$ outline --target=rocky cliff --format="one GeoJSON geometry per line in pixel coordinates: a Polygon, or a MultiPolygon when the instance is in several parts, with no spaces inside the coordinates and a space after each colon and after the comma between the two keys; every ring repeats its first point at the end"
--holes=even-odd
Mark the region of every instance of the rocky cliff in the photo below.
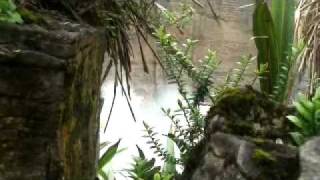
{"type": "Polygon", "coordinates": [[[105,41],[102,33],[88,26],[77,24],[67,20],[63,20],[58,17],[49,19],[40,25],[36,24],[15,25],[11,24],[0,24],[0,129],[1,133],[0,140],[0,180],[93,180],[96,174],[95,169],[97,154],[100,103],[100,92],[102,65],[104,58],[104,45],[105,41]]]}

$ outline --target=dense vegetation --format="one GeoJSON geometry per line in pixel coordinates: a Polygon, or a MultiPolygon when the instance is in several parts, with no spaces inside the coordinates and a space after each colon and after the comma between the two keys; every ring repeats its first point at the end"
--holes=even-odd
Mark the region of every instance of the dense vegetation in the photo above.
{"type": "MultiPolygon", "coordinates": [[[[226,77],[225,83],[221,84],[216,84],[212,78],[215,71],[219,66],[219,62],[214,51],[209,50],[207,54],[202,61],[202,64],[195,65],[191,55],[191,51],[197,43],[197,40],[187,39],[181,42],[167,30],[172,26],[181,30],[186,22],[191,19],[193,9],[186,5],[180,13],[175,12],[171,12],[165,9],[160,9],[160,13],[161,19],[159,24],[153,24],[153,30],[152,37],[156,39],[160,46],[158,50],[161,64],[162,64],[170,82],[177,83],[179,92],[182,98],[178,103],[179,109],[175,110],[167,109],[163,109],[163,113],[172,121],[172,129],[167,136],[170,139],[177,145],[181,154],[179,158],[176,157],[170,143],[163,145],[157,137],[158,134],[145,121],[146,136],[151,148],[154,149],[156,155],[160,156],[164,161],[166,167],[171,167],[171,171],[165,168],[161,172],[159,167],[154,167],[154,160],[148,161],[139,148],[140,156],[135,161],[134,168],[128,171],[133,174],[132,179],[151,179],[153,173],[153,179],[170,179],[179,177],[176,171],[176,165],[180,165],[185,166],[190,156],[190,152],[196,147],[203,137],[205,125],[205,116],[200,113],[200,109],[204,101],[214,106],[227,90],[238,88],[245,84],[241,83],[248,66],[254,61],[257,61],[258,67],[256,75],[260,82],[260,91],[268,95],[275,103],[284,104],[289,104],[292,97],[292,89],[295,85],[296,79],[299,75],[296,71],[296,67],[305,56],[306,48],[305,43],[306,39],[302,38],[294,38],[295,32],[294,14],[297,10],[297,5],[292,1],[275,1],[269,6],[263,0],[258,0],[255,5],[255,11],[253,15],[253,22],[254,26],[253,31],[254,37],[258,51],[258,57],[244,56],[239,62],[240,65],[238,69],[233,69],[226,77]],[[190,80],[194,86],[192,91],[187,87],[190,80]],[[182,117],[184,122],[180,122],[182,117]],[[140,171],[136,170],[140,167],[140,171]]],[[[288,115],[288,120],[296,127],[291,134],[292,138],[291,144],[301,145],[306,139],[319,134],[319,122],[318,90],[311,101],[301,95],[298,101],[294,103],[297,110],[297,115],[288,115]]],[[[315,81],[316,76],[311,76],[311,82],[315,81]]],[[[312,92],[308,97],[313,97],[312,92]]]]}
{"type": "MultiPolygon", "coordinates": [[[[85,22],[97,27],[102,27],[108,40],[106,52],[112,59],[106,69],[105,77],[107,76],[111,68],[115,68],[115,86],[120,85],[128,100],[130,93],[130,88],[131,54],[129,32],[135,31],[139,43],[144,71],[148,72],[148,68],[141,43],[143,41],[147,43],[154,55],[165,71],[169,81],[177,84],[181,99],[176,100],[178,109],[174,110],[168,109],[162,109],[163,113],[172,121],[172,128],[166,136],[169,140],[167,145],[161,144],[154,129],[144,122],[147,142],[157,155],[163,159],[164,168],[156,167],[154,159],[147,159],[141,149],[137,147],[140,156],[135,158],[131,169],[127,170],[130,178],[137,180],[168,180],[180,177],[175,168],[179,165],[184,166],[188,163],[191,151],[195,149],[204,136],[206,116],[199,111],[203,105],[215,106],[225,92],[241,87],[245,85],[242,81],[249,65],[256,61],[258,66],[251,84],[260,83],[259,91],[265,94],[276,104],[291,105],[291,101],[295,96],[292,90],[300,76],[304,73],[304,69],[310,68],[310,74],[309,91],[299,97],[293,104],[296,112],[288,116],[287,121],[292,123],[293,128],[291,133],[292,139],[290,144],[301,145],[312,137],[320,134],[320,90],[317,84],[319,77],[319,57],[313,52],[318,50],[312,42],[316,38],[310,33],[318,21],[309,22],[307,18],[316,19],[317,14],[311,14],[313,7],[320,6],[316,1],[307,5],[306,1],[302,0],[297,4],[293,0],[273,1],[270,6],[263,0],[257,0],[255,4],[255,11],[253,15],[253,34],[258,52],[257,56],[244,56],[240,59],[238,68],[232,70],[226,75],[225,82],[217,85],[213,78],[215,72],[219,67],[219,61],[214,50],[209,50],[200,63],[196,63],[191,54],[193,49],[197,45],[197,41],[192,39],[180,40],[170,33],[170,28],[176,28],[181,32],[187,23],[191,21],[194,10],[191,5],[183,4],[180,12],[172,12],[166,9],[155,1],[142,0],[138,1],[133,0],[125,1],[110,0],[105,2],[101,1],[102,6],[96,5],[90,9],[83,9],[82,1],[77,2],[57,1],[53,7],[60,7],[56,4],[63,5],[63,10],[66,15],[77,21],[85,22]],[[308,13],[307,17],[302,21],[295,23],[294,16],[295,12],[308,13]],[[151,37],[156,41],[158,46],[155,50],[147,38],[151,37]],[[181,157],[175,157],[174,144],[178,147],[181,157]],[[89,14],[94,18],[93,22],[86,18],[89,14]],[[307,30],[298,31],[301,27],[307,30]],[[190,81],[193,87],[189,87],[190,81]]],[[[11,0],[1,0],[0,5],[0,22],[22,24],[26,18],[22,10],[28,8],[32,10],[45,6],[46,2],[19,1],[15,3],[11,0]]],[[[118,148],[120,141],[108,148],[99,161],[98,174],[100,178],[105,180],[109,178],[108,174],[102,169],[122,150],[118,148]]],[[[220,20],[211,7],[211,9],[216,21],[220,20]]],[[[213,6],[208,0],[208,6],[213,6]]],[[[101,149],[106,147],[102,144],[101,149]]],[[[195,0],[196,5],[200,5],[195,0]]],[[[52,8],[58,10],[62,8],[52,8]]]]}

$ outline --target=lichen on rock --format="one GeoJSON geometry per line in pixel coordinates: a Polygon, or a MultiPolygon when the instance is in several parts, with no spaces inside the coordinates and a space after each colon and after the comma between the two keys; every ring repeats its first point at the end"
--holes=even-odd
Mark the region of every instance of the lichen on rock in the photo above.
{"type": "Polygon", "coordinates": [[[267,96],[256,91],[249,87],[239,89],[230,89],[224,92],[216,104],[210,109],[206,118],[205,137],[201,142],[202,145],[197,147],[197,153],[193,153],[182,176],[184,180],[261,180],[297,180],[299,173],[299,166],[298,149],[287,144],[278,144],[279,139],[285,143],[290,143],[288,135],[290,127],[285,118],[286,114],[291,110],[270,100],[267,96]],[[192,168],[188,165],[192,164],[192,168]]]}

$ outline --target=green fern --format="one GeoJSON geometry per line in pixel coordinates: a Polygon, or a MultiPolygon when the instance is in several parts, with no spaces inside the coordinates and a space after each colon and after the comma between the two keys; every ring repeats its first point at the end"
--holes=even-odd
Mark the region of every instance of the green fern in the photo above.
{"type": "Polygon", "coordinates": [[[308,100],[305,96],[301,95],[299,96],[298,101],[294,102],[294,105],[298,113],[298,115],[294,116],[287,116],[287,117],[292,124],[296,127],[296,131],[291,133],[291,135],[296,144],[300,145],[304,143],[308,138],[319,135],[320,133],[320,88],[318,88],[315,95],[314,96],[311,100],[308,100]]]}
{"type": "Polygon", "coordinates": [[[178,164],[180,160],[176,158],[172,154],[168,152],[160,142],[160,139],[156,136],[158,136],[158,133],[154,131],[152,127],[151,127],[145,122],[143,122],[144,127],[145,129],[146,135],[142,136],[148,139],[147,144],[149,144],[151,149],[153,149],[155,154],[159,156],[160,158],[166,162],[169,162],[174,164],[178,164]]]}
{"type": "Polygon", "coordinates": [[[145,156],[142,150],[137,146],[138,152],[139,152],[139,156],[135,158],[134,157],[134,162],[131,169],[127,170],[129,174],[129,178],[131,178],[134,180],[172,180],[173,178],[173,174],[166,173],[162,173],[161,171],[161,167],[159,166],[155,166],[155,159],[148,160],[145,156]]]}
{"type": "Polygon", "coordinates": [[[20,15],[17,11],[17,10],[16,6],[12,0],[1,0],[0,3],[0,22],[4,22],[13,23],[22,24],[23,22],[23,21],[20,15]]]}

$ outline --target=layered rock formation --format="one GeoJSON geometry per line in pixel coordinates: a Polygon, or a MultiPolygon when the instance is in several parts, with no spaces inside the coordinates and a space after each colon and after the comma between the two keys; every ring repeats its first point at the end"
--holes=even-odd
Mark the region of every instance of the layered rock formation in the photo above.
{"type": "Polygon", "coordinates": [[[182,179],[187,180],[287,180],[315,180],[320,179],[320,170],[319,137],[308,142],[299,149],[291,144],[288,134],[291,128],[284,116],[292,110],[276,104],[263,95],[250,88],[229,90],[222,96],[217,105],[210,109],[207,118],[206,133],[205,137],[194,150],[183,174],[182,179]]]}
{"type": "Polygon", "coordinates": [[[87,26],[76,24],[66,20],[61,20],[58,16],[59,21],[52,18],[40,25],[22,25],[0,24],[0,133],[0,180],[89,180],[93,180],[96,174],[95,167],[97,156],[98,133],[100,105],[100,92],[102,65],[104,57],[104,39],[102,34],[97,30],[87,26]]]}

